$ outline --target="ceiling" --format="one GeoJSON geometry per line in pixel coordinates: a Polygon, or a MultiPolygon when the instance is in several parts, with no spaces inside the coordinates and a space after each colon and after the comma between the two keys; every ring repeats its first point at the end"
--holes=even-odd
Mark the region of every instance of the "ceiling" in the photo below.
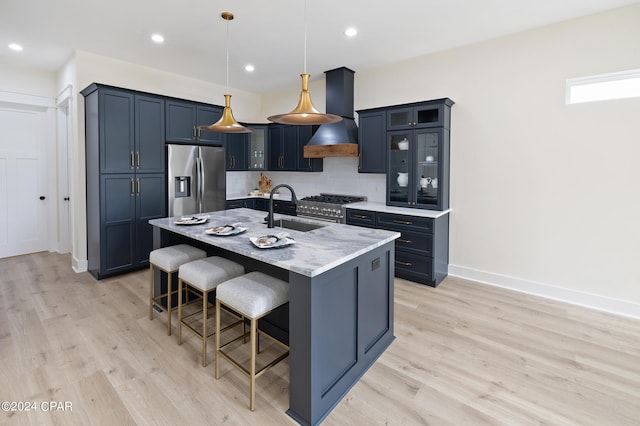
{"type": "Polygon", "coordinates": [[[230,62],[229,84],[231,88],[260,93],[300,84],[299,76],[304,70],[305,26],[307,37],[307,70],[313,80],[320,77],[324,71],[345,65],[357,72],[418,56],[639,2],[630,0],[402,0],[392,1],[370,0],[298,0],[102,0],[0,0],[0,60],[55,71],[69,59],[75,50],[81,50],[219,84],[226,85],[226,49],[229,48],[230,62]],[[235,19],[229,22],[227,43],[227,23],[219,16],[224,10],[234,13],[235,19]],[[150,35],[157,32],[165,36],[165,44],[157,45],[150,40],[150,35]],[[349,26],[357,27],[359,34],[348,39],[343,32],[349,26]],[[22,52],[11,51],[6,46],[13,41],[25,47],[22,52]],[[243,70],[247,62],[256,66],[252,74],[243,70]]]}

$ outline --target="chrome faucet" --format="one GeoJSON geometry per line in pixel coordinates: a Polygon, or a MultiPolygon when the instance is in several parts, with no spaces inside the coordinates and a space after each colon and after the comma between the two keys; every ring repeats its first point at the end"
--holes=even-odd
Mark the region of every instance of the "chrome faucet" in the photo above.
{"type": "Polygon", "coordinates": [[[295,192],[292,187],[286,184],[279,184],[274,187],[270,192],[269,206],[268,215],[266,219],[269,228],[274,228],[273,219],[273,197],[275,190],[281,187],[285,187],[289,189],[291,193],[291,201],[295,204],[297,204],[297,198],[295,192]]]}

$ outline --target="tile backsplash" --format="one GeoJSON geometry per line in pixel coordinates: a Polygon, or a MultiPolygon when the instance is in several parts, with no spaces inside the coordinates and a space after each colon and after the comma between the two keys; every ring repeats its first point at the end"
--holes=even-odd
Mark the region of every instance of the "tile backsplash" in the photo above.
{"type": "MultiPolygon", "coordinates": [[[[357,169],[358,163],[358,157],[333,157],[323,159],[323,172],[287,172],[267,171],[263,172],[273,182],[273,186],[283,183],[288,184],[293,187],[298,197],[327,193],[350,195],[365,195],[369,201],[385,202],[386,178],[385,174],[358,173],[357,169]]],[[[227,195],[234,195],[247,193],[257,187],[261,172],[226,172],[227,195]]],[[[284,189],[283,194],[289,191],[284,189]]]]}

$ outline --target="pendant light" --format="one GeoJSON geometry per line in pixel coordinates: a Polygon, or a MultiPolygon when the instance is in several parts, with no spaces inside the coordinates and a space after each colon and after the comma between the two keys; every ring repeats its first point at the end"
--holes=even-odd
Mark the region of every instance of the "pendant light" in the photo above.
{"type": "Polygon", "coordinates": [[[222,12],[221,16],[227,23],[227,28],[226,35],[227,39],[226,62],[226,79],[227,94],[224,95],[225,99],[225,105],[222,116],[216,123],[209,125],[205,125],[197,127],[201,130],[212,132],[235,133],[250,133],[252,130],[243,126],[234,119],[230,103],[231,96],[229,93],[229,40],[229,21],[234,20],[234,15],[230,12],[222,12]]]}
{"type": "Polygon", "coordinates": [[[333,123],[341,121],[342,117],[336,115],[320,113],[314,106],[311,100],[311,97],[308,91],[308,85],[310,74],[307,73],[307,37],[306,14],[306,8],[307,4],[305,0],[305,14],[304,18],[305,22],[304,37],[304,72],[301,76],[302,80],[302,90],[298,104],[290,113],[271,116],[267,119],[276,123],[300,125],[319,125],[333,123]]]}

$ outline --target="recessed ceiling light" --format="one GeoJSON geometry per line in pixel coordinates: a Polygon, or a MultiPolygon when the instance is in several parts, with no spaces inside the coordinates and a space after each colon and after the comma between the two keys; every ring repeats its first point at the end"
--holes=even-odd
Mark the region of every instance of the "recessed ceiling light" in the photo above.
{"type": "Polygon", "coordinates": [[[155,43],[159,43],[159,44],[164,42],[164,37],[160,34],[153,34],[151,37],[151,38],[155,43]]]}
{"type": "Polygon", "coordinates": [[[20,45],[16,43],[12,43],[7,46],[12,50],[18,52],[23,50],[23,47],[20,45]]]}
{"type": "Polygon", "coordinates": [[[249,64],[245,66],[245,70],[248,72],[252,72],[256,69],[255,68],[253,65],[249,64]]]}
{"type": "Polygon", "coordinates": [[[349,27],[351,28],[347,28],[344,33],[345,33],[345,35],[349,37],[355,37],[353,36],[357,35],[357,29],[353,27],[349,27]]]}

